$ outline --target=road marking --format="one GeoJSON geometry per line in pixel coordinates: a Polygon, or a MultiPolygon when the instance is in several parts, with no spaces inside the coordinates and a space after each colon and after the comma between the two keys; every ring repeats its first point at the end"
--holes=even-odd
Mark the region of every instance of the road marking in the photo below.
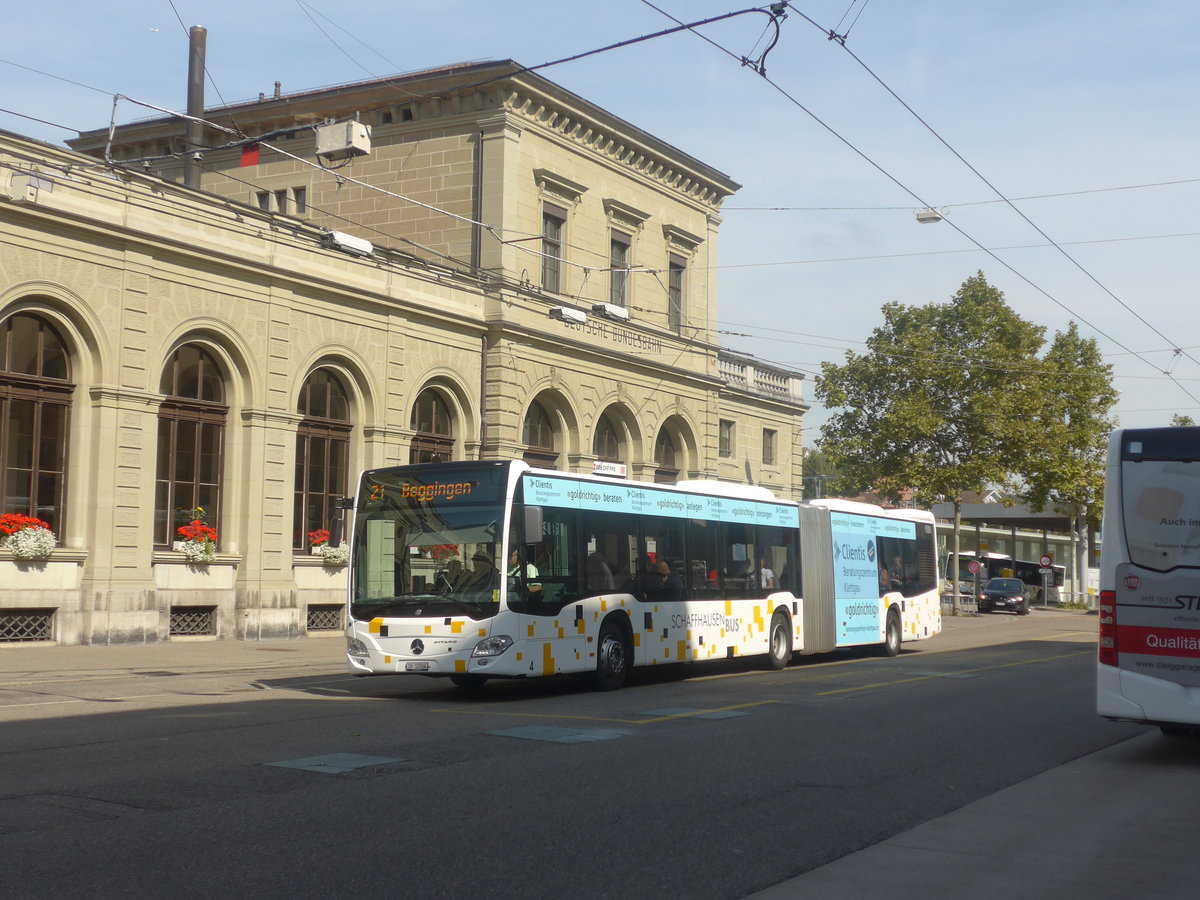
{"type": "MultiPolygon", "coordinates": [[[[782,703],[778,700],[764,700],[712,709],[692,710],[638,719],[586,716],[575,714],[542,714],[523,712],[506,712],[484,707],[442,708],[430,710],[435,713],[455,713],[473,715],[552,720],[609,723],[625,725],[647,725],[702,716],[710,718],[725,718],[727,714],[754,707],[782,703]]],[[[637,715],[646,716],[650,713],[638,713],[637,715]]]]}
{"type": "Polygon", "coordinates": [[[581,729],[559,728],[551,726],[530,725],[486,733],[490,735],[551,742],[573,744],[612,739],[628,736],[630,732],[613,729],[581,729]]]}
{"type": "Polygon", "coordinates": [[[295,769],[323,774],[341,774],[370,766],[387,765],[404,761],[398,758],[391,758],[349,753],[335,753],[321,756],[283,761],[263,763],[268,766],[295,769]]]}
{"type": "Polygon", "coordinates": [[[681,707],[666,708],[637,713],[643,716],[652,716],[661,721],[674,718],[693,718],[709,720],[714,720],[749,715],[747,712],[730,708],[718,709],[700,709],[681,707]]]}
{"type": "MultiPolygon", "coordinates": [[[[842,688],[828,691],[818,692],[815,696],[829,696],[890,687],[927,680],[937,677],[947,677],[932,675],[918,675],[889,682],[880,682],[854,687],[842,688]]],[[[1043,662],[1064,659],[1077,656],[1086,651],[1073,651],[1075,652],[1049,657],[1016,661],[958,671],[957,675],[973,675],[978,673],[1043,662]]]]}
{"type": "Polygon", "coordinates": [[[1094,642],[1097,638],[1097,631],[1086,631],[1064,632],[1041,636],[1029,639],[1032,641],[1052,641],[1070,637],[1084,637],[1094,642]]]}

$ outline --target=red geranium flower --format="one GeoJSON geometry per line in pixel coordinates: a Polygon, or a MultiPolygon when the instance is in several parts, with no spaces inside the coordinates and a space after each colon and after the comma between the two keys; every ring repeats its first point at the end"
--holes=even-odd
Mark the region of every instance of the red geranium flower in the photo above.
{"type": "Polygon", "coordinates": [[[201,542],[209,541],[215,543],[217,539],[217,530],[195,518],[189,525],[181,526],[177,529],[177,535],[181,540],[201,542]]]}
{"type": "Polygon", "coordinates": [[[18,531],[28,528],[42,528],[50,531],[49,524],[37,518],[18,513],[7,513],[0,516],[0,534],[10,536],[18,531]]]}

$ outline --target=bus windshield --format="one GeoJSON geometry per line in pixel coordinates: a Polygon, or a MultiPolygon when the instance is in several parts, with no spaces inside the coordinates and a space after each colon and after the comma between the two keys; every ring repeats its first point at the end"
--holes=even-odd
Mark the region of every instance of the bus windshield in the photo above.
{"type": "Polygon", "coordinates": [[[1178,567],[1200,567],[1200,512],[1194,500],[1200,496],[1200,459],[1195,459],[1194,447],[1181,448],[1173,445],[1177,435],[1166,429],[1132,431],[1127,434],[1123,443],[1120,466],[1122,519],[1130,563],[1162,573],[1178,567]]]}
{"type": "Polygon", "coordinates": [[[494,615],[499,605],[501,538],[507,468],[501,464],[493,466],[474,465],[459,472],[452,466],[412,466],[399,470],[377,470],[363,476],[355,522],[355,543],[369,551],[357,555],[351,590],[351,616],[362,621],[382,616],[439,618],[464,615],[477,621],[494,615]]]}

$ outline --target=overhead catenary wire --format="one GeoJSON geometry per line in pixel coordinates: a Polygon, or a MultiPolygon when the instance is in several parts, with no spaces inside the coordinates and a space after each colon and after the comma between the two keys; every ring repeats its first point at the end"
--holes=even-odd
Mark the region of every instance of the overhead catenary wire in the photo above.
{"type": "MultiPolygon", "coordinates": [[[[1119,297],[1035,223],[1007,197],[904,100],[892,88],[846,45],[844,40],[836,41],[843,50],[929,132],[1003,202],[1040,235],[1053,246],[1071,263],[1092,282],[1140,322],[1178,351],[1176,343],[1119,297]]],[[[834,37],[833,33],[820,27],[815,21],[793,6],[790,0],[785,0],[787,6],[810,24],[834,37]]],[[[1189,355],[1188,359],[1200,366],[1200,361],[1189,355]]],[[[1194,402],[1200,400],[1185,390],[1194,402]]],[[[1042,292],[1061,306],[1061,302],[1042,292]]]]}
{"type": "MultiPolygon", "coordinates": [[[[763,81],[877,171],[915,200],[921,207],[930,208],[931,204],[816,114],[791,93],[764,72],[757,72],[763,81]]],[[[946,223],[962,236],[1030,287],[1100,335],[1122,349],[1133,352],[1121,342],[1082,316],[988,248],[947,217],[946,223]]],[[[699,37],[736,61],[737,55],[717,42],[693,29],[689,29],[699,37]]],[[[640,1],[672,20],[678,22],[677,18],[661,9],[649,0],[640,1]]],[[[1194,402],[1200,404],[1200,399],[1176,380],[1176,386],[1194,402]]],[[[1141,358],[1147,364],[1153,366],[1152,361],[1141,358]]],[[[800,14],[811,23],[811,19],[800,14]]],[[[788,8],[794,8],[787,2],[788,8]]]]}
{"type": "Polygon", "coordinates": [[[75,129],[64,125],[4,108],[0,108],[0,113],[11,115],[53,127],[68,131],[78,131],[75,129]]]}
{"type": "Polygon", "coordinates": [[[373,77],[377,77],[375,73],[364,65],[356,58],[341,46],[314,18],[314,14],[320,17],[343,33],[363,46],[390,65],[396,71],[400,71],[402,67],[377,50],[354,35],[312,5],[301,0],[295,0],[296,4],[327,40],[352,62],[373,77]]]}
{"type": "MultiPolygon", "coordinates": [[[[1168,181],[1111,187],[1057,192],[1008,198],[938,204],[937,209],[952,209],[1019,201],[1049,199],[1160,187],[1175,186],[1200,182],[1200,178],[1188,178],[1168,181]]],[[[722,205],[722,211],[890,211],[911,211],[911,205],[899,206],[835,206],[813,207],[783,206],[759,207],[722,205]]]]}

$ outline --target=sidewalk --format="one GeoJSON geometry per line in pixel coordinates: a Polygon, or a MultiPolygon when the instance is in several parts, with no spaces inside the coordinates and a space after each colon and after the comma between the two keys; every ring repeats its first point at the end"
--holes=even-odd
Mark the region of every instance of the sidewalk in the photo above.
{"type": "Polygon", "coordinates": [[[1057,900],[1084,897],[1094,900],[1138,898],[1194,898],[1200,869],[1194,850],[1195,812],[1200,800],[1200,740],[1163,737],[1155,730],[1051,770],[875,845],[754,895],[752,900],[788,900],[794,898],[857,900],[874,895],[892,900],[1013,900],[1057,900]]]}
{"type": "Polygon", "coordinates": [[[45,681],[90,674],[107,675],[149,670],[186,674],[235,670],[327,665],[332,671],[345,671],[345,643],[343,635],[339,632],[305,639],[274,641],[250,641],[185,638],[150,644],[127,644],[98,646],[0,645],[0,676],[22,676],[33,681],[45,681]]]}
{"type": "MultiPolygon", "coordinates": [[[[880,843],[751,896],[755,900],[790,900],[794,898],[857,900],[873,895],[893,900],[1012,900],[1059,900],[1084,896],[1092,900],[1125,900],[1129,898],[1195,898],[1200,868],[1194,851],[1195,811],[1200,805],[1200,739],[1164,737],[1155,729],[1138,736],[1048,771],[880,843]]],[[[946,617],[938,649],[947,651],[1019,640],[1095,640],[1097,618],[1082,611],[1036,610],[1028,617],[988,616],[946,617]]]]}

